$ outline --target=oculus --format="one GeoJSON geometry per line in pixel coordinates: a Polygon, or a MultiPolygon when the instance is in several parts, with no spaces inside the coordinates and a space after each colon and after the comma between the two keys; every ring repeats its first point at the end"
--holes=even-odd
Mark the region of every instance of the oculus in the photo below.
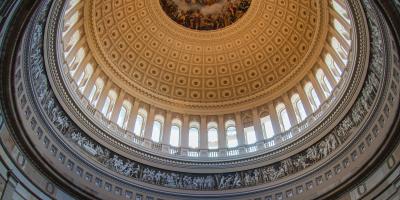
{"type": "Polygon", "coordinates": [[[161,6],[166,14],[173,20],[177,23],[183,26],[191,29],[200,30],[215,30],[223,28],[230,25],[234,23],[244,15],[248,9],[251,3],[251,0],[160,0],[161,6]]]}

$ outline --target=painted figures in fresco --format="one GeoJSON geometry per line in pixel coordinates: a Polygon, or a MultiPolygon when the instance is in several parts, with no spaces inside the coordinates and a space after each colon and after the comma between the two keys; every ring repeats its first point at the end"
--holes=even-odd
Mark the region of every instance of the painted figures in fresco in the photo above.
{"type": "Polygon", "coordinates": [[[249,7],[252,0],[160,0],[161,5],[162,7],[169,17],[178,23],[188,28],[199,30],[214,30],[222,28],[230,25],[243,16],[249,7]]]}

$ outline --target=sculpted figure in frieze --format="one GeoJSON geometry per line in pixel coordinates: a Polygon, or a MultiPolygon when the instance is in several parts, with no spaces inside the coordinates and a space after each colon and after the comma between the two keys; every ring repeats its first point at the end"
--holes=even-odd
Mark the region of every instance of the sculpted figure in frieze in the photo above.
{"type": "Polygon", "coordinates": [[[237,172],[236,171],[233,183],[233,187],[238,188],[242,186],[242,182],[240,174],[237,172]]]}
{"type": "Polygon", "coordinates": [[[173,188],[176,188],[176,184],[175,180],[176,176],[173,172],[172,174],[167,174],[166,177],[166,182],[165,186],[173,188]]]}
{"type": "Polygon", "coordinates": [[[322,140],[319,144],[319,152],[320,156],[325,157],[328,155],[328,147],[326,141],[322,140]]]}
{"type": "Polygon", "coordinates": [[[350,133],[350,130],[353,126],[354,125],[352,120],[351,117],[347,116],[342,122],[343,123],[339,124],[335,131],[339,137],[342,141],[342,142],[345,141],[350,133]]]}
{"type": "Polygon", "coordinates": [[[253,175],[254,177],[254,184],[256,185],[260,183],[260,178],[261,172],[260,174],[260,169],[254,169],[253,175]]]}
{"type": "Polygon", "coordinates": [[[64,133],[68,130],[70,122],[69,124],[69,122],[68,117],[64,116],[59,112],[58,113],[55,120],[54,121],[55,124],[58,129],[63,133],[64,133]]]}
{"type": "Polygon", "coordinates": [[[320,154],[319,156],[318,150],[316,146],[314,146],[307,149],[307,159],[312,163],[313,163],[320,159],[320,154]]]}
{"type": "Polygon", "coordinates": [[[213,190],[211,189],[215,188],[215,181],[213,177],[209,175],[209,176],[206,177],[205,181],[206,185],[206,189],[209,190],[213,190]]]}
{"type": "Polygon", "coordinates": [[[298,155],[298,157],[294,159],[294,160],[293,164],[296,171],[298,171],[304,169],[310,165],[308,163],[307,165],[306,156],[304,155],[298,155]]]}
{"type": "Polygon", "coordinates": [[[110,153],[108,149],[104,149],[103,151],[103,149],[100,145],[96,145],[95,152],[96,150],[96,154],[95,155],[98,160],[102,163],[105,164],[110,155],[110,153]]]}
{"type": "Polygon", "coordinates": [[[263,180],[265,182],[271,181],[270,180],[270,172],[266,170],[269,168],[264,168],[260,171],[262,172],[263,180]]]}
{"type": "Polygon", "coordinates": [[[252,185],[252,179],[253,179],[250,173],[248,172],[246,172],[245,175],[244,180],[245,186],[249,186],[252,185]]]}
{"type": "Polygon", "coordinates": [[[338,145],[338,140],[337,140],[335,135],[333,134],[329,134],[327,138],[326,139],[327,148],[328,152],[329,153],[333,152],[337,148],[339,144],[338,145]]]}
{"type": "Polygon", "coordinates": [[[352,118],[354,123],[356,124],[360,124],[363,119],[363,117],[367,112],[366,107],[367,105],[361,102],[363,102],[366,100],[363,98],[359,99],[362,101],[355,103],[356,111],[352,112],[352,118]]]}
{"type": "Polygon", "coordinates": [[[155,183],[159,185],[164,185],[165,173],[165,172],[158,171],[155,175],[155,183]]]}
{"type": "Polygon", "coordinates": [[[128,175],[135,178],[139,178],[140,173],[141,169],[139,164],[137,164],[136,167],[133,167],[131,173],[128,175]]]}
{"type": "Polygon", "coordinates": [[[146,182],[153,183],[154,183],[155,174],[155,170],[148,168],[144,168],[143,173],[142,180],[146,182]]]}
{"type": "Polygon", "coordinates": [[[282,161],[281,168],[282,166],[285,175],[287,175],[291,174],[295,172],[294,169],[292,159],[290,158],[291,159],[286,159],[282,161]]]}

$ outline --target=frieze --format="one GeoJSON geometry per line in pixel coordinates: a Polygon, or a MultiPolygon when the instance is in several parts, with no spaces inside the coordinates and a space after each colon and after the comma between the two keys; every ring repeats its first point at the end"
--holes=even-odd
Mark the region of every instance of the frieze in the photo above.
{"type": "MultiPolygon", "coordinates": [[[[369,19],[369,24],[371,32],[371,53],[372,55],[368,75],[361,93],[350,112],[334,130],[320,141],[303,151],[284,160],[262,167],[254,169],[229,173],[205,174],[192,174],[163,170],[141,164],[123,157],[109,150],[92,139],[78,128],[69,118],[56,99],[48,81],[44,66],[43,49],[44,20],[40,20],[34,27],[32,41],[30,48],[31,53],[29,65],[33,67],[28,69],[36,98],[42,109],[49,120],[59,132],[66,136],[89,155],[109,169],[125,176],[141,181],[166,187],[193,190],[223,190],[248,187],[275,181],[287,176],[297,173],[314,165],[335,152],[349,138],[353,128],[359,126],[367,117],[375,101],[383,75],[384,63],[383,39],[375,19],[369,19]]],[[[43,13],[42,19],[46,19],[43,13]]]]}

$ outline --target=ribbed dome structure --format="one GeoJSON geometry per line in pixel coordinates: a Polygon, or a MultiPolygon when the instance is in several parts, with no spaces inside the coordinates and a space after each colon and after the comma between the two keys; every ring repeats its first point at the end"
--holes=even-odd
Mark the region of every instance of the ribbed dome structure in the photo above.
{"type": "MultiPolygon", "coordinates": [[[[175,23],[166,15],[157,1],[130,2],[96,1],[85,2],[82,20],[84,24],[83,29],[88,47],[86,53],[91,55],[104,73],[116,85],[130,94],[145,101],[165,108],[176,109],[192,113],[204,113],[211,109],[223,112],[238,110],[234,107],[251,107],[262,104],[281,94],[283,88],[288,89],[300,80],[317,62],[327,37],[328,25],[328,11],[327,2],[312,1],[294,2],[287,1],[271,2],[257,0],[252,2],[247,14],[230,26],[217,31],[204,31],[192,30],[175,23]]],[[[238,9],[235,14],[239,15],[238,9]]]]}
{"type": "Polygon", "coordinates": [[[200,2],[170,1],[171,6],[177,9],[189,7],[209,9],[222,5],[220,12],[232,19],[240,15],[240,19],[223,28],[214,30],[195,30],[187,25],[195,23],[202,26],[208,23],[206,19],[189,17],[186,10],[186,26],[172,19],[170,13],[166,13],[165,2],[84,1],[71,1],[65,12],[64,25],[61,36],[66,70],[64,74],[70,93],[78,94],[76,102],[88,110],[87,115],[111,129],[110,134],[126,143],[147,148],[158,153],[198,160],[235,159],[252,156],[257,151],[275,149],[302,137],[312,126],[317,124],[342,99],[344,91],[348,89],[355,64],[351,47],[357,44],[351,37],[353,33],[351,15],[343,2],[307,1],[300,2],[280,1],[256,1],[249,2],[245,14],[236,7],[244,3],[237,1],[200,2]]]}
{"type": "Polygon", "coordinates": [[[5,189],[0,188],[2,199],[193,199],[253,199],[257,200],[312,199],[394,199],[399,193],[396,181],[400,176],[399,115],[400,72],[397,29],[400,3],[375,0],[87,0],[42,0],[35,2],[21,1],[0,3],[1,23],[0,58],[2,83],[0,89],[0,167],[0,183],[5,182],[5,189]]]}

